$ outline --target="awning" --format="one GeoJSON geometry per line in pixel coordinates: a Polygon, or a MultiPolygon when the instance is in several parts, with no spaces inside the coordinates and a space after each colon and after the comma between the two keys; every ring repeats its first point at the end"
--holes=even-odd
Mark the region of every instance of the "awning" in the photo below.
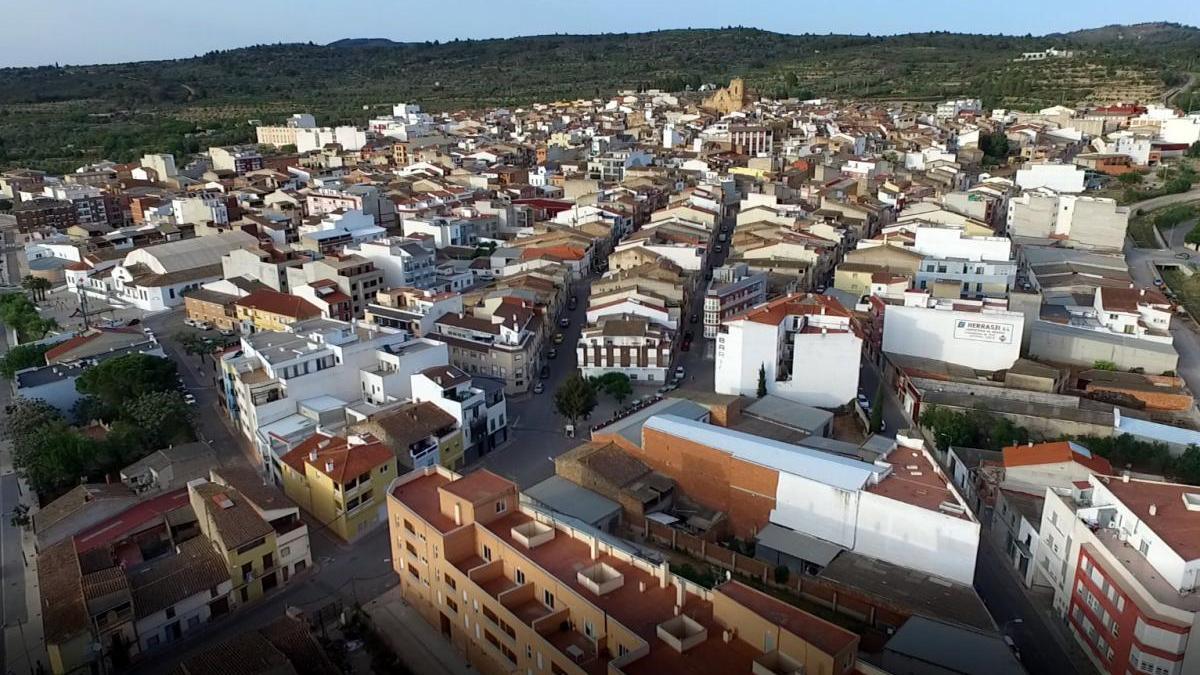
{"type": "Polygon", "coordinates": [[[757,545],[824,567],[830,563],[844,549],[838,545],[786,528],[769,522],[759,533],[757,539],[757,545]]]}

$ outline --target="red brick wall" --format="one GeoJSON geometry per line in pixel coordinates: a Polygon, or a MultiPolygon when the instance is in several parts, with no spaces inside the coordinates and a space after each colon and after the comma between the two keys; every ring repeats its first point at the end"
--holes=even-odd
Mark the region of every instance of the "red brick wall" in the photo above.
{"type": "Polygon", "coordinates": [[[643,431],[643,448],[628,448],[632,453],[650,466],[674,479],[684,494],[707,508],[726,512],[733,535],[743,538],[750,538],[768,522],[770,512],[775,506],[775,496],[778,483],[778,473],[774,470],[741,461],[725,453],[685,439],[681,439],[646,427],[643,431]]]}

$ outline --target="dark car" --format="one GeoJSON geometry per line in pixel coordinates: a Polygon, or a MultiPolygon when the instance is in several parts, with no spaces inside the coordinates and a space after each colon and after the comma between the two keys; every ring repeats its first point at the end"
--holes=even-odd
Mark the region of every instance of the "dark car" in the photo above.
{"type": "Polygon", "coordinates": [[[548,379],[550,375],[550,370],[548,366],[542,366],[539,375],[540,379],[548,379]]]}
{"type": "Polygon", "coordinates": [[[691,343],[687,340],[685,340],[681,343],[680,350],[686,352],[690,350],[691,343]]]}
{"type": "Polygon", "coordinates": [[[547,358],[550,359],[555,359],[557,356],[557,350],[552,348],[548,350],[547,354],[547,358]]]}
{"type": "Polygon", "coordinates": [[[690,318],[690,323],[694,324],[698,322],[699,318],[698,314],[692,314],[690,318]]]}

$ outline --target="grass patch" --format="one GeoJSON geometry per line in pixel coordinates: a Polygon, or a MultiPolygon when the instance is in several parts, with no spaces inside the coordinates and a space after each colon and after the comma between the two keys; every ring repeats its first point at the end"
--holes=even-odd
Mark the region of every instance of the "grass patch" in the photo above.
{"type": "Polygon", "coordinates": [[[1183,272],[1175,269],[1165,269],[1160,272],[1166,285],[1175,293],[1179,301],[1193,318],[1200,317],[1200,274],[1187,275],[1183,272]]]}
{"type": "Polygon", "coordinates": [[[1130,218],[1127,230],[1129,236],[1134,240],[1135,244],[1138,248],[1156,249],[1161,248],[1158,243],[1153,231],[1153,222],[1152,217],[1148,214],[1139,214],[1130,218]]]}

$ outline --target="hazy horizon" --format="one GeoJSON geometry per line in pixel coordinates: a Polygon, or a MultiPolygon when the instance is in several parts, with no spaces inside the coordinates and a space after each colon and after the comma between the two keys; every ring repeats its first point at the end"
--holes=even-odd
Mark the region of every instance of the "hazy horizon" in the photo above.
{"type": "Polygon", "coordinates": [[[1152,6],[1131,6],[1126,3],[1068,0],[1051,5],[1024,0],[1014,0],[1001,10],[976,12],[952,0],[929,0],[916,6],[871,0],[853,5],[825,6],[820,17],[787,0],[748,1],[735,5],[714,0],[696,0],[685,7],[633,0],[578,0],[566,5],[546,0],[527,0],[506,5],[480,0],[449,0],[436,11],[402,16],[402,23],[389,27],[389,17],[406,6],[390,0],[365,0],[331,9],[328,4],[306,1],[256,0],[252,3],[212,0],[198,12],[195,6],[159,5],[117,0],[101,3],[79,3],[51,0],[38,5],[26,3],[5,10],[7,28],[0,43],[0,68],[57,64],[86,65],[187,58],[211,51],[274,43],[330,43],[341,39],[380,38],[409,42],[504,38],[551,34],[637,33],[673,29],[743,26],[790,34],[815,33],[891,35],[937,31],[986,34],[1043,35],[1118,24],[1167,22],[1200,25],[1200,3],[1186,0],[1165,0],[1152,6]]]}

